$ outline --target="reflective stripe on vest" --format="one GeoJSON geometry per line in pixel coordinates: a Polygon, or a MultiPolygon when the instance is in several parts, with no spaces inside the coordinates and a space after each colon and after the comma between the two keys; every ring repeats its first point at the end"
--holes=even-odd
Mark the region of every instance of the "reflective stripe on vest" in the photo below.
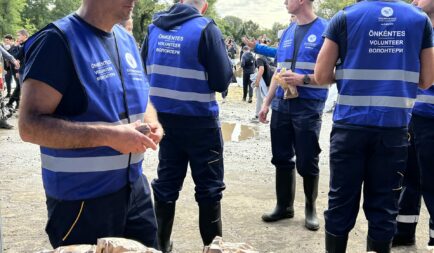
{"type": "Polygon", "coordinates": [[[345,124],[384,127],[407,127],[416,98],[420,67],[419,62],[421,48],[414,45],[422,45],[422,37],[427,19],[420,10],[409,4],[397,1],[363,1],[346,8],[339,15],[345,15],[347,35],[347,50],[346,57],[342,60],[342,64],[337,66],[336,77],[339,95],[334,115],[334,121],[345,124]],[[387,47],[383,46],[383,41],[393,41],[393,43],[386,43],[387,47]]]}
{"type": "MultiPolygon", "coordinates": [[[[118,170],[121,168],[126,168],[128,165],[129,155],[108,156],[92,157],[83,157],[75,158],[55,157],[43,154],[41,154],[42,167],[53,172],[83,173],[86,172],[102,172],[107,171],[118,170]]],[[[133,154],[131,157],[131,164],[135,164],[141,162],[144,158],[144,152],[139,154],[133,154]]]]}
{"type": "MultiPolygon", "coordinates": [[[[71,15],[53,23],[63,35],[69,50],[75,70],[88,100],[87,110],[80,115],[66,116],[66,120],[80,124],[114,125],[127,124],[128,120],[124,118],[128,111],[131,123],[137,120],[143,121],[148,101],[149,84],[143,71],[141,59],[133,37],[128,34],[125,30],[117,25],[113,27],[113,35],[116,40],[122,75],[117,71],[117,67],[113,62],[98,36],[94,32],[91,27],[77,16],[71,15]],[[128,109],[124,103],[124,92],[128,103],[128,109]]],[[[62,200],[72,200],[93,198],[106,195],[115,192],[127,184],[138,179],[141,173],[141,163],[144,154],[133,155],[129,165],[130,155],[123,155],[109,147],[101,147],[77,149],[56,149],[41,147],[42,175],[47,196],[62,200]],[[129,166],[130,172],[126,173],[129,166]]]]}
{"type": "Polygon", "coordinates": [[[191,92],[182,92],[174,90],[161,88],[151,87],[150,92],[150,96],[156,96],[170,99],[174,99],[182,101],[190,101],[207,103],[216,101],[215,94],[203,94],[191,92]]]}
{"type": "MultiPolygon", "coordinates": [[[[276,57],[277,57],[278,68],[292,69],[292,62],[295,61],[294,72],[304,75],[305,74],[313,74],[314,72],[316,60],[321,47],[324,41],[322,35],[327,26],[327,21],[321,18],[317,18],[312,25],[300,44],[298,55],[294,56],[294,44],[295,38],[294,38],[297,25],[293,24],[283,33],[281,41],[278,48],[276,57]]],[[[305,85],[297,86],[297,88],[300,98],[320,100],[325,101],[328,94],[328,88],[331,86],[305,85]]],[[[276,97],[283,98],[283,88],[279,87],[276,91],[276,97]]]]}
{"type": "Polygon", "coordinates": [[[201,35],[203,31],[212,21],[203,17],[196,17],[185,22],[171,30],[164,30],[152,24],[149,26],[148,51],[146,62],[146,71],[150,81],[151,87],[150,94],[151,100],[157,111],[156,112],[188,116],[198,116],[213,117],[218,116],[219,111],[217,102],[215,98],[215,92],[209,88],[207,73],[205,67],[200,63],[198,54],[201,35]]]}

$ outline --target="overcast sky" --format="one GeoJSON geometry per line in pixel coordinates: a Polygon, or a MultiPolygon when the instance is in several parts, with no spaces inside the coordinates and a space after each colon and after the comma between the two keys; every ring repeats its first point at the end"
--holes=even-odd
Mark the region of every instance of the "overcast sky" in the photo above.
{"type": "Polygon", "coordinates": [[[217,11],[222,17],[230,15],[239,17],[245,21],[251,20],[257,23],[261,26],[266,28],[270,28],[274,22],[278,22],[286,25],[289,21],[289,15],[283,3],[285,0],[218,0],[215,7],[216,7],[217,11]]]}

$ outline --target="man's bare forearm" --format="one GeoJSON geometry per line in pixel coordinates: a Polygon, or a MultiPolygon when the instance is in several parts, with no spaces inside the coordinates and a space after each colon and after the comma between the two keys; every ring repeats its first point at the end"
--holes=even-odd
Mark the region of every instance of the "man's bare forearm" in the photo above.
{"type": "Polygon", "coordinates": [[[109,138],[114,138],[115,132],[112,126],[107,126],[99,124],[85,124],[74,122],[72,122],[46,115],[22,115],[19,121],[20,135],[24,141],[40,145],[45,147],[63,149],[67,149],[86,148],[102,146],[108,146],[109,138]]]}

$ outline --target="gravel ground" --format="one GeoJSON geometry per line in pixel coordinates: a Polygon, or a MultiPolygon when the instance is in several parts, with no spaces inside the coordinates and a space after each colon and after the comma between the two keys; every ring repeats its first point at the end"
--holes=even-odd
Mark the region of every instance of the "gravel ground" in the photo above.
{"type": "MultiPolygon", "coordinates": [[[[324,252],[324,243],[323,212],[327,205],[329,170],[328,162],[329,136],[331,128],[331,114],[325,113],[323,117],[323,124],[320,141],[322,150],[320,162],[321,174],[317,207],[322,228],[315,233],[304,229],[304,197],[301,178],[297,179],[297,189],[295,203],[295,218],[271,224],[263,223],[260,218],[263,212],[269,212],[275,205],[274,176],[274,169],[270,162],[271,154],[269,126],[252,121],[255,106],[241,101],[241,88],[235,85],[230,88],[228,101],[221,105],[221,121],[246,125],[256,132],[253,138],[242,141],[229,141],[225,143],[225,181],[227,186],[222,203],[223,232],[225,240],[233,242],[247,242],[261,252],[287,253],[292,252],[305,252],[309,253],[324,252]]],[[[0,130],[0,208],[3,226],[4,251],[8,253],[19,252],[33,252],[44,249],[50,249],[50,245],[44,231],[46,215],[45,199],[41,179],[39,152],[38,146],[21,142],[16,127],[15,130],[0,130]]],[[[175,250],[179,253],[200,253],[202,248],[198,227],[198,209],[194,199],[194,187],[191,177],[187,177],[177,207],[173,236],[175,250]]],[[[361,210],[355,227],[351,233],[347,252],[364,252],[367,229],[367,223],[361,210]]],[[[423,207],[417,235],[417,247],[393,249],[394,253],[415,252],[427,252],[426,245],[428,238],[428,219],[425,207],[423,207]]],[[[144,172],[150,180],[156,177],[157,153],[152,151],[146,154],[144,165],[144,172]]],[[[10,123],[17,125],[15,117],[10,123]]]]}

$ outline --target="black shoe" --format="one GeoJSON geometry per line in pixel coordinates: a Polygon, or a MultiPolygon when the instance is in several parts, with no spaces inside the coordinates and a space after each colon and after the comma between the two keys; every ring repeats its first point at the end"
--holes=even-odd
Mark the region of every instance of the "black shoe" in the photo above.
{"type": "Polygon", "coordinates": [[[176,202],[163,202],[155,201],[155,211],[157,220],[158,228],[158,241],[159,249],[164,253],[172,253],[173,243],[170,239],[174,220],[176,202]]]}
{"type": "Polygon", "coordinates": [[[372,240],[368,235],[367,240],[367,250],[368,252],[371,251],[378,253],[389,253],[391,252],[392,244],[392,240],[388,241],[378,241],[372,240]]]}
{"type": "Polygon", "coordinates": [[[216,236],[222,236],[222,229],[221,210],[221,206],[220,202],[215,202],[211,203],[199,203],[199,226],[200,232],[204,246],[207,246],[211,244],[213,240],[216,236]]]}
{"type": "Polygon", "coordinates": [[[248,103],[252,103],[252,98],[249,98],[248,103]]]}
{"type": "Polygon", "coordinates": [[[1,120],[0,121],[0,128],[2,129],[6,129],[8,130],[13,128],[13,126],[7,123],[5,119],[1,120]]]}
{"type": "Polygon", "coordinates": [[[10,98],[11,96],[11,94],[9,92],[6,96],[6,98],[10,98]]]}
{"type": "Polygon", "coordinates": [[[295,194],[295,169],[290,169],[276,168],[276,195],[277,203],[275,208],[271,213],[267,213],[262,215],[262,220],[265,222],[273,222],[284,219],[293,218],[294,216],[294,211],[293,206],[295,194]]]}
{"type": "Polygon", "coordinates": [[[246,100],[246,98],[243,98],[242,101],[245,102],[246,100]]]}
{"type": "Polygon", "coordinates": [[[392,242],[392,247],[405,246],[411,246],[415,245],[415,237],[414,234],[412,238],[411,236],[408,237],[400,235],[395,235],[392,242]]]}
{"type": "Polygon", "coordinates": [[[315,176],[313,177],[305,177],[304,176],[303,181],[305,196],[305,227],[309,230],[313,231],[317,231],[320,227],[316,211],[316,201],[318,193],[318,186],[319,176],[315,176]]]}
{"type": "Polygon", "coordinates": [[[346,251],[347,243],[348,239],[348,235],[342,236],[335,236],[331,234],[326,231],[325,235],[325,239],[326,253],[345,253],[346,251]]]}

